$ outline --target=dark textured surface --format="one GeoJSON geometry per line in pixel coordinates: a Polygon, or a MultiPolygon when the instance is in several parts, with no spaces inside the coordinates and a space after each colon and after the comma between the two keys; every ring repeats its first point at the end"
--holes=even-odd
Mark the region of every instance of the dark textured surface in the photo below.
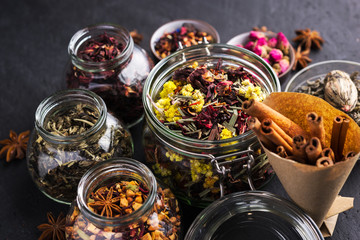
{"type": "MultiPolygon", "coordinates": [[[[326,41],[322,50],[313,52],[310,56],[314,62],[333,59],[342,59],[360,61],[360,4],[359,0],[286,1],[272,0],[264,1],[256,0],[246,1],[218,0],[204,1],[193,0],[179,1],[161,1],[139,0],[133,1],[111,0],[102,1],[86,0],[64,1],[46,0],[16,1],[2,0],[0,8],[0,113],[0,139],[7,138],[10,128],[18,132],[33,128],[35,111],[40,101],[56,91],[64,88],[64,70],[68,60],[67,45],[72,35],[78,30],[88,25],[103,22],[109,22],[122,25],[130,30],[136,29],[145,36],[141,46],[149,51],[149,40],[153,31],[161,25],[171,20],[182,18],[196,18],[209,22],[217,29],[223,43],[238,34],[249,30],[254,26],[266,25],[273,31],[283,31],[291,40],[295,35],[293,30],[307,27],[318,30],[326,41]]],[[[37,239],[41,234],[35,227],[45,221],[47,210],[57,214],[61,211],[67,212],[68,207],[54,202],[43,195],[33,183],[28,173],[25,160],[16,160],[7,165],[2,158],[0,164],[0,239],[37,239]]],[[[334,235],[331,239],[360,239],[360,166],[358,162],[341,192],[343,196],[355,196],[355,207],[347,212],[340,214],[334,235]]],[[[135,143],[136,159],[143,160],[144,156],[141,144],[141,123],[131,129],[135,143]]],[[[276,177],[266,188],[270,191],[285,196],[284,190],[276,177]]],[[[184,209],[186,217],[185,227],[190,224],[197,211],[188,207],[184,209]]]]}

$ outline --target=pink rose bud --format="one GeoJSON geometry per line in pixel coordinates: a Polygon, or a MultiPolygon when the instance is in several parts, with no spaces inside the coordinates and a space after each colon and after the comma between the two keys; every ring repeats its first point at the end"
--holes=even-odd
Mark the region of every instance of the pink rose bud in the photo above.
{"type": "Polygon", "coordinates": [[[281,50],[277,49],[272,49],[269,54],[270,60],[274,62],[277,62],[281,60],[283,56],[283,54],[281,50]]]}
{"type": "Polygon", "coordinates": [[[258,39],[256,46],[257,45],[258,46],[262,46],[267,45],[267,43],[266,38],[262,38],[258,39]]]}
{"type": "Polygon", "coordinates": [[[251,31],[249,35],[249,39],[253,40],[257,40],[261,38],[265,38],[265,34],[262,32],[255,31],[251,31]]]}
{"type": "Polygon", "coordinates": [[[268,58],[264,58],[264,61],[268,63],[269,64],[270,64],[270,60],[268,58]]]}
{"type": "Polygon", "coordinates": [[[245,47],[241,44],[236,44],[235,46],[243,48],[245,47]]]}
{"type": "Polygon", "coordinates": [[[277,44],[277,39],[276,38],[273,38],[269,39],[267,43],[269,47],[275,48],[277,44]]]}
{"type": "Polygon", "coordinates": [[[277,46],[275,46],[286,54],[288,54],[290,44],[285,35],[281,32],[280,31],[277,35],[277,46]]]}
{"type": "Polygon", "coordinates": [[[254,42],[250,41],[244,46],[244,48],[252,51],[254,47],[254,42]]]}
{"type": "Polygon", "coordinates": [[[279,62],[280,67],[281,71],[280,74],[286,71],[289,67],[289,61],[286,59],[281,59],[279,62]]]}
{"type": "Polygon", "coordinates": [[[259,46],[255,46],[255,48],[253,50],[254,53],[262,57],[265,57],[266,55],[266,51],[263,47],[259,46]]]}
{"type": "Polygon", "coordinates": [[[272,65],[272,67],[276,74],[279,75],[281,71],[281,68],[279,63],[275,63],[277,64],[272,65]]]}

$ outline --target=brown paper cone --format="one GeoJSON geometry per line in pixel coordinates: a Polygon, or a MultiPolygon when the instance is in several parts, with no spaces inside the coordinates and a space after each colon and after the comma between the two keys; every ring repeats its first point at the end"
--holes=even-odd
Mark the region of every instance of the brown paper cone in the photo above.
{"type": "Polygon", "coordinates": [[[264,148],[269,160],[269,161],[286,191],[293,201],[312,217],[316,224],[320,227],[334,201],[341,189],[356,162],[359,157],[360,153],[359,153],[354,157],[345,161],[334,164],[336,165],[320,168],[315,166],[299,163],[295,161],[279,157],[279,156],[265,148],[264,148]]]}

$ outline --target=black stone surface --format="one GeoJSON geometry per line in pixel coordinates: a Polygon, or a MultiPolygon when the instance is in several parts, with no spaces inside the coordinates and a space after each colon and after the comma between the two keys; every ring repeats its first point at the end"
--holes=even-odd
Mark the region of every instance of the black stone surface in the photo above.
{"type": "MultiPolygon", "coordinates": [[[[65,66],[69,59],[67,52],[68,43],[72,35],[78,30],[88,25],[105,22],[120,24],[130,30],[136,29],[145,36],[141,46],[149,51],[149,41],[152,33],[161,25],[174,19],[187,18],[201,19],[213,25],[218,31],[224,43],[237,34],[248,31],[254,26],[266,25],[270,29],[276,32],[281,31],[291,40],[295,36],[294,29],[309,28],[319,30],[326,42],[321,51],[313,51],[310,56],[314,62],[335,59],[360,61],[360,0],[306,0],[302,1],[272,0],[263,1],[259,0],[242,1],[226,0],[188,0],[178,1],[160,0],[156,1],[144,0],[129,1],[123,0],[74,0],[44,0],[1,0],[0,8],[0,139],[7,138],[10,129],[19,132],[33,128],[35,110],[42,99],[65,87],[64,76],[65,66]]],[[[41,235],[36,226],[46,221],[46,211],[52,211],[57,215],[60,211],[67,212],[68,206],[59,204],[45,197],[36,187],[28,174],[25,160],[16,160],[8,164],[1,158],[0,163],[0,239],[36,239],[41,235]]],[[[360,167],[358,162],[341,191],[341,195],[355,197],[355,205],[353,209],[339,215],[338,222],[332,239],[360,239],[360,167]]],[[[141,123],[131,129],[135,143],[135,159],[144,160],[143,149],[141,145],[141,123]]],[[[199,210],[183,206],[185,229],[189,226],[199,210]]],[[[276,177],[265,189],[283,196],[287,196],[276,177]]],[[[282,83],[283,84],[295,73],[291,73],[282,83]]]]}

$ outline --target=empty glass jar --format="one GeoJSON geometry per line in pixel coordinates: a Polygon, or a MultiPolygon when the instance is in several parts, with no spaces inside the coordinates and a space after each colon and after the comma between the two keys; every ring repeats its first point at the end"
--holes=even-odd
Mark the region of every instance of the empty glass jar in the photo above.
{"type": "Polygon", "coordinates": [[[47,196],[56,201],[70,204],[76,197],[77,186],[83,174],[94,165],[109,158],[119,156],[133,157],[133,144],[131,134],[122,122],[109,113],[103,100],[96,94],[87,90],[75,89],[58,92],[43,100],[37,108],[35,116],[35,128],[29,142],[27,152],[27,157],[28,169],[34,181],[40,190],[47,196]]]}

